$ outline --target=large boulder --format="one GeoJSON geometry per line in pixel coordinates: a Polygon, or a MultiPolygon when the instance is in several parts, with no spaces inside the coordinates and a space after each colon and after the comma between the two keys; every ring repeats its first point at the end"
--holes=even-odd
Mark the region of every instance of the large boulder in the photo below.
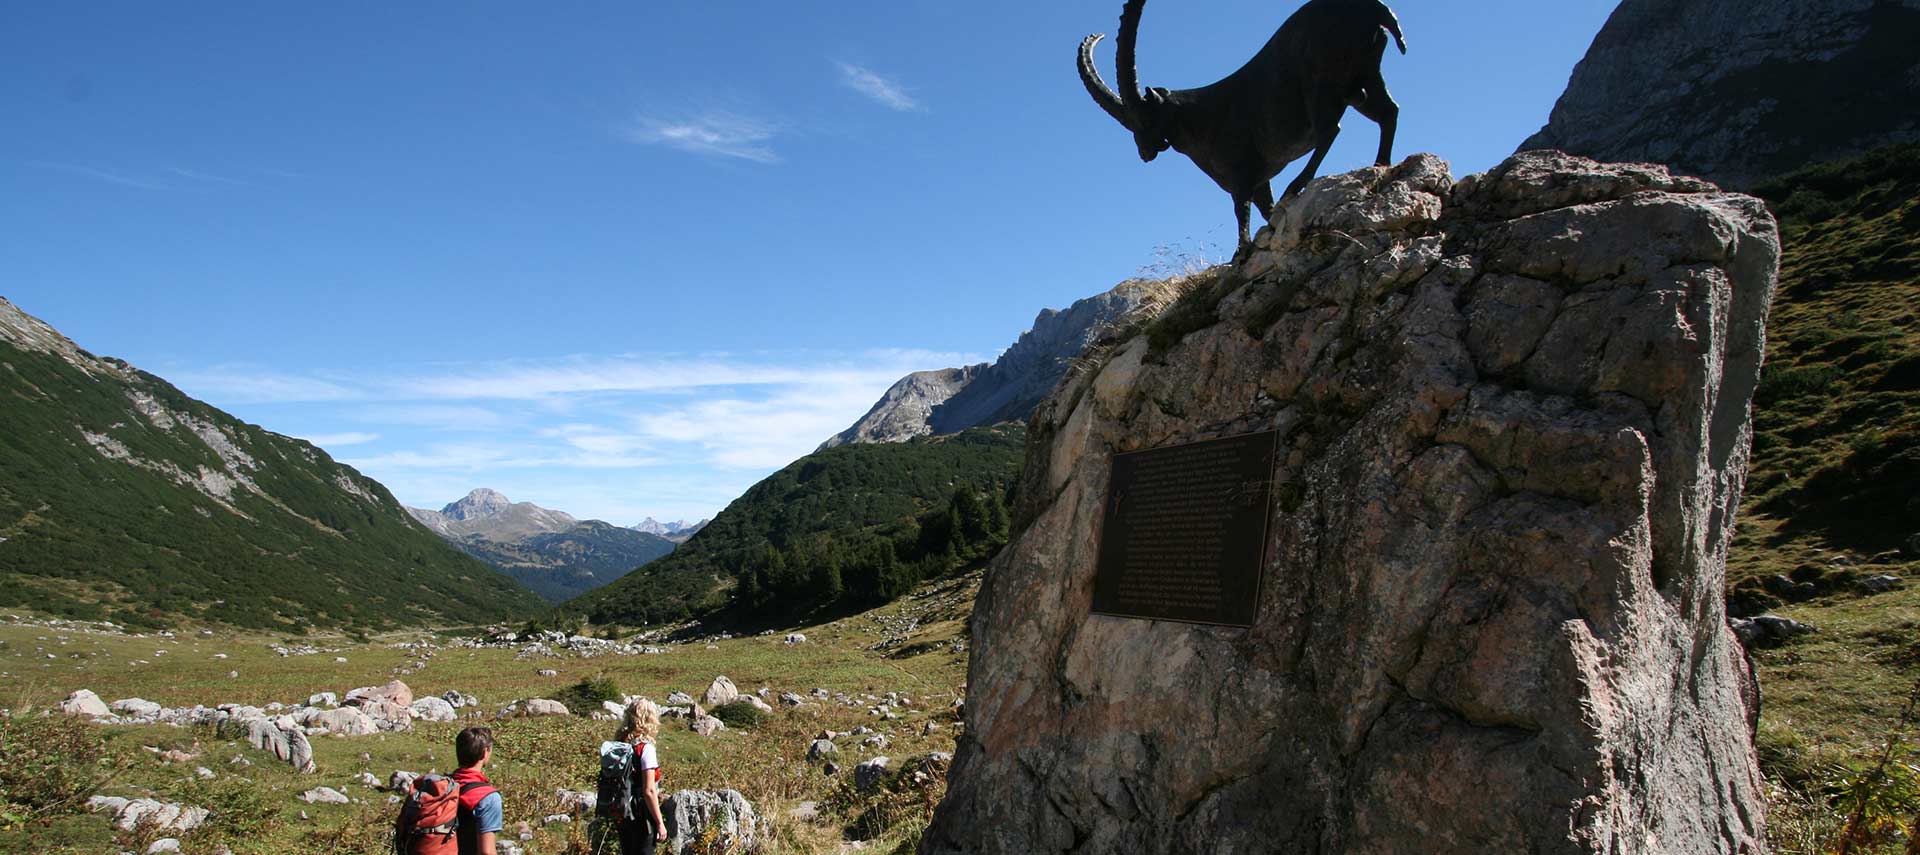
{"type": "Polygon", "coordinates": [[[152,721],[158,718],[163,708],[159,703],[148,701],[137,697],[118,700],[111,704],[112,711],[123,718],[144,721],[152,721]]]}
{"type": "Polygon", "coordinates": [[[403,708],[410,706],[414,700],[413,691],[403,682],[396,679],[382,686],[357,688],[349,691],[343,702],[350,705],[359,705],[368,701],[381,700],[403,708]]]}
{"type": "Polygon", "coordinates": [[[374,720],[358,708],[350,706],[321,710],[309,716],[306,722],[307,726],[326,729],[330,734],[348,737],[374,735],[379,729],[374,720]]]}
{"type": "Polygon", "coordinates": [[[682,790],[669,795],[661,805],[668,836],[664,852],[682,853],[711,830],[715,835],[707,851],[750,852],[759,850],[770,839],[771,825],[742,794],[735,790],[727,789],[718,791],[682,790]]]}
{"type": "Polygon", "coordinates": [[[735,684],[727,677],[722,675],[715,678],[705,692],[701,702],[708,709],[729,703],[739,698],[741,694],[735,684]]]}
{"type": "Polygon", "coordinates": [[[414,701],[409,709],[413,718],[427,721],[442,722],[457,720],[458,715],[454,708],[448,701],[441,697],[428,697],[414,701]]]}
{"type": "Polygon", "coordinates": [[[1612,167],[1555,153],[1529,152],[1456,184],[1433,156],[1323,179],[1281,204],[1244,263],[1204,275],[1168,315],[1117,337],[1043,403],[1032,420],[1015,535],[988,570],[973,615],[965,720],[947,794],[924,837],[921,853],[1139,852],[1542,853],[1760,853],[1765,805],[1742,694],[1746,660],[1723,615],[1725,559],[1750,447],[1749,420],[1780,249],[1774,223],[1762,203],[1649,167],[1612,167]],[[1246,471],[1273,488],[1250,628],[1092,615],[1092,589],[1114,454],[1263,430],[1278,432],[1272,467],[1246,471]]]}
{"type": "Polygon", "coordinates": [[[73,692],[57,706],[62,714],[73,716],[104,717],[112,715],[112,710],[99,696],[90,690],[82,689],[73,692]]]}

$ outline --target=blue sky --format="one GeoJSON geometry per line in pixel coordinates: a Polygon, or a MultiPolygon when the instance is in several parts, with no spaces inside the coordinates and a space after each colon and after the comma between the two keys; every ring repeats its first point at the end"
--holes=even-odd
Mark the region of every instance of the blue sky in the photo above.
{"type": "MultiPolygon", "coordinates": [[[[436,507],[477,486],[613,523],[710,516],[745,488],[853,421],[902,373],[992,358],[1045,307],[1062,307],[1174,256],[1220,257],[1235,240],[1228,198],[1181,156],[1140,164],[1128,135],[1088,100],[1071,66],[1081,36],[1115,30],[1120,2],[849,2],[803,5],[708,2],[303,4],[10,3],[0,19],[0,293],[98,353],[122,357],[247,420],[315,441],[417,505],[436,507]]],[[[1403,110],[1395,155],[1436,151],[1461,174],[1492,166],[1539,126],[1613,4],[1582,0],[1397,5],[1411,53],[1387,55],[1383,72],[1403,110]]],[[[1142,83],[1173,88],[1207,84],[1256,52],[1293,3],[1149,3],[1139,48],[1142,83]]],[[[1323,174],[1366,166],[1378,139],[1375,126],[1351,112],[1323,174]]],[[[1111,38],[1098,55],[1111,81],[1111,38]]]]}

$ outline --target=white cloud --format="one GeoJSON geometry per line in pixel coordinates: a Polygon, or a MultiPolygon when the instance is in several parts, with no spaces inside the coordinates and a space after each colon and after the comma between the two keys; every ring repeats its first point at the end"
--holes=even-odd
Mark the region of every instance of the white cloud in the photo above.
{"type": "Polygon", "coordinates": [[[910,95],[904,87],[872,70],[861,66],[845,62],[837,62],[843,85],[890,109],[903,112],[925,112],[926,108],[910,95]]]}
{"type": "Polygon", "coordinates": [[[396,494],[436,506],[477,486],[554,498],[557,510],[631,523],[642,517],[709,516],[767,472],[789,464],[859,418],[890,385],[908,372],[981,361],[977,354],[877,348],[859,352],[794,351],[773,353],[639,354],[420,366],[380,377],[344,368],[302,376],[229,367],[182,375],[193,380],[182,385],[220,405],[266,401],[295,417],[323,419],[308,435],[323,448],[381,443],[344,462],[388,485],[396,494]],[[343,417],[355,430],[335,429],[343,417]],[[355,401],[343,412],[337,401],[355,401]]]}
{"type": "Polygon", "coordinates": [[[322,377],[297,375],[242,366],[217,366],[203,371],[168,372],[168,377],[175,384],[196,397],[212,399],[224,403],[278,403],[340,401],[362,397],[363,392],[322,377]]]}
{"type": "Polygon", "coordinates": [[[44,161],[30,161],[29,165],[39,168],[68,173],[122,186],[151,190],[165,190],[169,188],[164,184],[125,174],[111,169],[75,164],[44,161]]]}
{"type": "Polygon", "coordinates": [[[692,117],[671,119],[649,116],[642,117],[624,133],[627,139],[636,143],[662,145],[693,153],[734,158],[769,164],[779,162],[780,158],[769,145],[780,129],[769,121],[726,111],[711,111],[692,117]]]}
{"type": "Polygon", "coordinates": [[[369,443],[379,439],[379,434],[364,432],[345,432],[330,434],[312,434],[301,437],[311,443],[324,448],[344,447],[369,443]]]}

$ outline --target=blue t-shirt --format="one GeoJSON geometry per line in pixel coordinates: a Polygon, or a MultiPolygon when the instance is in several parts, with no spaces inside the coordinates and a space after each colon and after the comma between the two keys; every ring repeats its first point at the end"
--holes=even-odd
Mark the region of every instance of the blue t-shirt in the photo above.
{"type": "Polygon", "coordinates": [[[498,833],[504,829],[502,797],[497,790],[479,801],[473,812],[477,834],[498,833]]]}

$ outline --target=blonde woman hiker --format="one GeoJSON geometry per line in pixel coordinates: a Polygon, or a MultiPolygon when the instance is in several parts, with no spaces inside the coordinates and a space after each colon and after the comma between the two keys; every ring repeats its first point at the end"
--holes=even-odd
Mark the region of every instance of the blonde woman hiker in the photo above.
{"type": "Polygon", "coordinates": [[[611,821],[616,829],[621,855],[653,855],[658,844],[667,838],[660,805],[659,782],[661,774],[656,745],[660,722],[659,708],[650,700],[641,697],[628,705],[614,739],[601,744],[599,751],[601,766],[596,812],[611,821]]]}

